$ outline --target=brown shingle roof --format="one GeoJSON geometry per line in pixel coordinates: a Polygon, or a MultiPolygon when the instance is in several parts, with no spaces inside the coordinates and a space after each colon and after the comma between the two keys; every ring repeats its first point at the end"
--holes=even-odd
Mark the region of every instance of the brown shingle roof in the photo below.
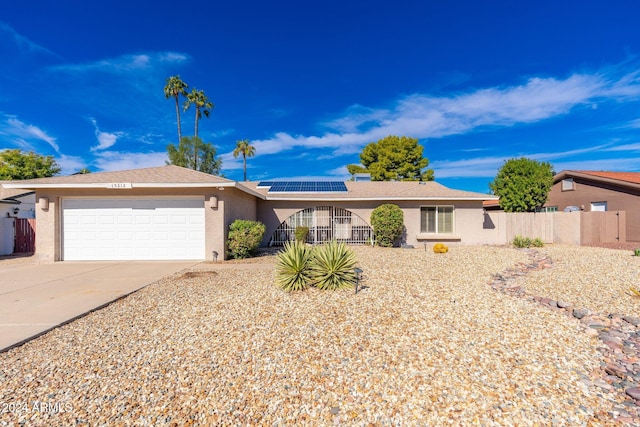
{"type": "Polygon", "coordinates": [[[38,184],[54,185],[93,184],[122,183],[143,184],[207,184],[230,183],[234,182],[227,179],[201,172],[173,165],[156,167],[110,172],[101,172],[85,174],[79,174],[67,176],[59,176],[19,181],[20,185],[24,185],[27,189],[30,185],[38,184]]]}
{"type": "Polygon", "coordinates": [[[585,174],[600,177],[612,179],[622,181],[633,183],[640,184],[640,172],[623,172],[601,171],[575,171],[585,174]]]}
{"type": "Polygon", "coordinates": [[[397,182],[380,181],[364,182],[346,181],[347,192],[315,193],[269,193],[267,188],[257,188],[257,182],[243,182],[240,186],[244,186],[263,195],[268,200],[337,200],[346,199],[407,200],[448,200],[452,199],[463,200],[494,200],[496,196],[448,188],[434,181],[424,182],[411,181],[397,182]]]}

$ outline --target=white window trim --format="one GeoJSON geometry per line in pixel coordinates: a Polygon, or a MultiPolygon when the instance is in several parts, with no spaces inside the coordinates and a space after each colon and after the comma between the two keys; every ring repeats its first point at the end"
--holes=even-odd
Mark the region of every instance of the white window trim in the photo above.
{"type": "Polygon", "coordinates": [[[566,178],[561,181],[561,191],[574,191],[575,189],[575,182],[573,178],[566,178]],[[565,183],[570,184],[570,187],[569,185],[565,186],[565,183]]]}
{"type": "Polygon", "coordinates": [[[455,212],[456,210],[454,205],[420,205],[420,231],[419,235],[425,236],[430,235],[455,236],[455,212]],[[437,229],[438,227],[438,208],[451,208],[452,210],[451,217],[452,215],[452,232],[441,232],[437,229]],[[435,208],[436,216],[435,222],[436,226],[436,231],[435,233],[423,231],[421,226],[422,220],[422,208],[435,208]]]}
{"type": "Polygon", "coordinates": [[[595,202],[591,202],[590,205],[590,210],[593,212],[604,212],[608,211],[608,202],[606,201],[597,201],[595,202]],[[604,210],[596,209],[594,209],[594,206],[600,206],[604,207],[604,210]]]}

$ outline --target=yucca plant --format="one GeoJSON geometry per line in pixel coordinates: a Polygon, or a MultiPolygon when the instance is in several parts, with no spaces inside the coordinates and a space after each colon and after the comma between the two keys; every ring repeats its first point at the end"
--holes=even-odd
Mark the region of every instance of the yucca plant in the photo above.
{"type": "Polygon", "coordinates": [[[356,276],[354,270],[356,263],[356,258],[354,252],[343,243],[333,241],[320,247],[316,248],[311,267],[311,276],[312,284],[318,288],[324,290],[329,290],[347,288],[354,286],[356,282],[356,276]]]}
{"type": "Polygon", "coordinates": [[[285,242],[283,250],[277,254],[276,269],[276,283],[279,287],[288,292],[305,289],[309,284],[311,280],[310,264],[313,257],[312,248],[297,240],[292,242],[285,242]]]}

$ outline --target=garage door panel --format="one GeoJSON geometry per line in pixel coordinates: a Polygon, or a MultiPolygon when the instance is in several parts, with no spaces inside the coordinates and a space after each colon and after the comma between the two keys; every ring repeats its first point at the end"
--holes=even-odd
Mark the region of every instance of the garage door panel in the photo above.
{"type": "Polygon", "coordinates": [[[63,199],[63,260],[116,260],[137,259],[141,260],[204,259],[204,199],[63,199]]]}

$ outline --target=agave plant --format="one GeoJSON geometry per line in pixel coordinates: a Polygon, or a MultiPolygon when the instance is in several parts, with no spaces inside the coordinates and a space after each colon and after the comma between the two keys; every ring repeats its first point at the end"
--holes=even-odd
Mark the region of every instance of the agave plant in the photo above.
{"type": "Polygon", "coordinates": [[[325,290],[346,288],[354,286],[356,282],[356,276],[354,270],[356,263],[355,253],[344,244],[333,241],[316,249],[311,269],[311,278],[312,282],[317,288],[325,290]]]}
{"type": "Polygon", "coordinates": [[[312,249],[304,243],[297,241],[285,242],[283,250],[277,254],[276,271],[276,283],[279,287],[288,292],[305,289],[310,282],[311,278],[310,264],[313,257],[312,249]]]}

